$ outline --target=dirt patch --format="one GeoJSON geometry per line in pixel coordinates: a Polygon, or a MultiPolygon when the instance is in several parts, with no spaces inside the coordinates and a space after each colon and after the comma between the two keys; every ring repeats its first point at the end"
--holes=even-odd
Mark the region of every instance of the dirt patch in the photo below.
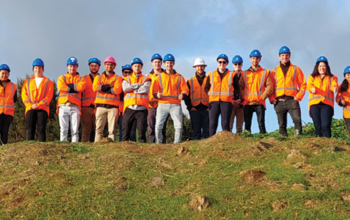
{"type": "Polygon", "coordinates": [[[244,137],[241,137],[238,135],[228,131],[220,131],[211,137],[205,140],[204,140],[200,142],[216,144],[221,142],[224,141],[228,141],[232,143],[232,141],[239,141],[245,139],[244,137]]]}
{"type": "Polygon", "coordinates": [[[290,154],[288,155],[286,159],[288,160],[298,158],[306,158],[306,155],[302,154],[299,150],[292,149],[290,154]]]}
{"type": "Polygon", "coordinates": [[[261,182],[262,180],[266,180],[266,173],[261,171],[255,170],[247,170],[249,171],[244,171],[240,172],[241,177],[244,182],[248,183],[252,183],[261,182]]]}
{"type": "Polygon", "coordinates": [[[188,148],[184,146],[181,146],[177,151],[177,156],[181,157],[190,155],[190,153],[188,148]]]}
{"type": "Polygon", "coordinates": [[[203,210],[208,208],[210,204],[209,204],[208,200],[205,195],[192,195],[192,198],[189,204],[190,207],[194,210],[202,211],[203,210]]]}
{"type": "Polygon", "coordinates": [[[165,182],[165,180],[160,177],[153,177],[149,182],[150,184],[154,186],[159,185],[163,185],[165,182]]]}
{"type": "Polygon", "coordinates": [[[307,200],[304,204],[304,208],[317,208],[319,206],[320,202],[316,200],[307,200]]]}
{"type": "Polygon", "coordinates": [[[291,189],[297,191],[303,191],[307,188],[302,184],[298,184],[296,183],[292,185],[291,189]]]}
{"type": "Polygon", "coordinates": [[[279,211],[284,209],[288,207],[288,203],[283,199],[280,199],[275,201],[271,204],[271,208],[272,206],[273,211],[279,211]]]}
{"type": "Polygon", "coordinates": [[[174,146],[169,144],[170,145],[160,144],[156,144],[140,146],[138,145],[134,142],[122,142],[117,145],[120,147],[120,148],[130,153],[134,153],[142,155],[156,155],[164,153],[166,151],[175,149],[174,148],[174,146]]]}
{"type": "Polygon", "coordinates": [[[262,141],[268,143],[272,145],[276,145],[275,146],[280,144],[281,142],[276,139],[277,138],[271,137],[267,137],[269,138],[263,138],[262,141]]]}
{"type": "Polygon", "coordinates": [[[348,192],[344,192],[342,193],[341,194],[341,200],[345,202],[350,202],[350,194],[348,192]]]}
{"type": "Polygon", "coordinates": [[[345,174],[350,174],[350,166],[347,166],[342,169],[345,174]]]}

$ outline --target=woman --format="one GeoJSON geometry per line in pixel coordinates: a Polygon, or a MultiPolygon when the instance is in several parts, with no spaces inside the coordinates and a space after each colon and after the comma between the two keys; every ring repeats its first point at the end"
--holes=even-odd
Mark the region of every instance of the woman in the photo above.
{"type": "Polygon", "coordinates": [[[12,124],[14,113],[15,107],[15,103],[17,100],[17,85],[9,80],[10,69],[8,65],[4,64],[0,64],[0,82],[1,80],[0,87],[0,127],[1,143],[2,145],[7,143],[8,141],[8,133],[11,122],[12,124]]]}
{"type": "Polygon", "coordinates": [[[54,88],[52,81],[43,75],[44,69],[44,63],[39,57],[33,61],[33,68],[34,76],[30,78],[25,80],[22,89],[22,99],[24,103],[25,107],[25,115],[27,122],[27,140],[35,140],[35,136],[36,124],[38,124],[39,142],[46,142],[46,127],[49,116],[50,107],[49,106],[53,96],[53,92],[54,88]]]}
{"type": "Polygon", "coordinates": [[[331,125],[332,117],[334,113],[334,95],[337,91],[338,85],[338,78],[332,74],[326,57],[322,56],[317,59],[313,72],[309,77],[308,82],[307,89],[310,93],[309,100],[309,111],[311,116],[313,120],[316,131],[316,136],[321,137],[323,136],[329,138],[331,137],[331,125]]]}
{"type": "Polygon", "coordinates": [[[345,121],[346,128],[348,132],[348,133],[350,137],[350,89],[349,85],[350,81],[350,66],[347,66],[344,71],[344,76],[345,78],[341,85],[339,87],[339,91],[337,95],[336,100],[339,106],[343,107],[343,117],[345,121]]]}

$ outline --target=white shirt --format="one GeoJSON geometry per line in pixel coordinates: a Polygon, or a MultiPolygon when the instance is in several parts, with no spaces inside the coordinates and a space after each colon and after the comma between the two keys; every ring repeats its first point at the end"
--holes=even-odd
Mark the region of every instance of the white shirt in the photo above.
{"type": "Polygon", "coordinates": [[[39,86],[43,78],[35,78],[36,86],[38,89],[39,87],[39,86]]]}

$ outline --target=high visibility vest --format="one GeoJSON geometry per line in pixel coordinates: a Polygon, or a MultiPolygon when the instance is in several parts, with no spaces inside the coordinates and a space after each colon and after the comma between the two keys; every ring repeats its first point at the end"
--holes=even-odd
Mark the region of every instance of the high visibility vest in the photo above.
{"type": "Polygon", "coordinates": [[[23,102],[25,106],[25,118],[27,113],[27,112],[32,109],[32,104],[37,104],[38,108],[36,109],[41,110],[45,110],[49,116],[50,108],[50,103],[52,99],[54,90],[54,86],[51,80],[44,76],[38,87],[37,87],[35,78],[34,76],[30,78],[25,80],[22,87],[22,91],[21,94],[23,102]]]}
{"type": "Polygon", "coordinates": [[[245,71],[242,74],[245,84],[245,90],[244,88],[245,93],[244,102],[241,104],[245,106],[247,103],[256,101],[257,102],[261,103],[266,108],[265,100],[262,99],[262,94],[263,94],[265,90],[265,86],[267,78],[270,75],[269,70],[260,67],[258,71],[254,74],[253,72],[249,70],[245,71]]]}
{"type": "Polygon", "coordinates": [[[210,80],[211,87],[208,93],[209,97],[209,102],[219,102],[217,101],[229,102],[233,103],[234,88],[232,84],[233,84],[233,80],[234,76],[237,73],[227,70],[226,74],[222,77],[222,80],[220,75],[216,69],[215,71],[211,72],[208,73],[210,80]]]}
{"type": "Polygon", "coordinates": [[[337,76],[329,77],[331,76],[324,76],[323,81],[319,75],[314,77],[313,78],[310,74],[307,87],[310,93],[309,98],[309,110],[312,105],[314,105],[318,104],[322,102],[323,103],[332,106],[334,109],[334,87],[338,87],[338,80],[337,76]],[[312,93],[312,89],[314,86],[316,90],[315,94],[312,93]]]}
{"type": "Polygon", "coordinates": [[[209,98],[208,94],[206,94],[204,89],[208,78],[207,76],[204,77],[202,85],[200,85],[196,76],[194,76],[188,80],[188,82],[190,86],[190,97],[192,106],[197,106],[201,103],[206,106],[209,106],[209,98]]]}
{"type": "MultiPolygon", "coordinates": [[[[125,93],[124,99],[124,103],[123,112],[125,112],[125,110],[128,106],[135,105],[140,105],[145,106],[148,110],[149,101],[148,94],[143,94],[139,93],[129,92],[130,93],[125,93]]],[[[128,76],[123,79],[125,80],[131,84],[133,84],[137,83],[142,84],[146,82],[146,81],[150,81],[152,80],[148,77],[141,74],[143,73],[140,73],[140,77],[139,75],[138,79],[134,72],[131,76],[128,76]]]]}
{"type": "Polygon", "coordinates": [[[17,90],[17,86],[15,83],[9,82],[8,81],[5,88],[2,86],[0,86],[0,114],[4,113],[5,115],[9,115],[14,116],[15,104],[13,98],[17,90]]]}
{"type": "MultiPolygon", "coordinates": [[[[347,105],[343,106],[343,118],[346,119],[350,119],[350,87],[349,85],[347,91],[342,92],[338,92],[336,98],[336,102],[339,103],[340,99],[343,98],[345,100],[346,104],[347,105]]],[[[339,86],[338,91],[340,91],[340,87],[342,86],[339,86]]]]}
{"type": "Polygon", "coordinates": [[[96,92],[93,91],[93,83],[94,79],[96,76],[93,78],[91,77],[94,77],[90,74],[87,75],[82,77],[84,78],[86,82],[86,86],[84,92],[82,94],[82,106],[90,106],[91,104],[95,105],[96,92]]]}
{"type": "Polygon", "coordinates": [[[181,104],[181,100],[177,99],[180,94],[184,94],[188,95],[188,87],[185,80],[183,76],[178,73],[173,74],[169,74],[162,72],[162,73],[158,75],[158,78],[156,82],[157,84],[154,85],[153,91],[160,91],[162,94],[162,98],[157,102],[160,104],[162,103],[181,104]]]}
{"type": "Polygon", "coordinates": [[[93,85],[93,89],[96,93],[96,97],[95,102],[97,104],[106,104],[115,106],[119,107],[120,103],[120,95],[119,95],[122,91],[122,83],[123,79],[122,77],[115,74],[110,74],[112,75],[108,76],[104,73],[102,74],[101,74],[97,77],[95,77],[93,85]],[[114,81],[114,87],[110,89],[112,93],[107,93],[102,91],[102,85],[109,85],[113,83],[114,81]]]}
{"type": "Polygon", "coordinates": [[[155,99],[153,95],[153,86],[155,81],[158,77],[159,76],[154,73],[152,74],[148,74],[147,76],[152,80],[149,93],[149,108],[157,108],[158,106],[158,99],[155,99]]]}
{"type": "Polygon", "coordinates": [[[273,69],[270,75],[273,81],[275,90],[273,94],[275,98],[278,97],[283,96],[283,95],[296,97],[302,100],[305,94],[306,89],[307,85],[304,75],[300,68],[292,64],[291,64],[285,76],[284,74],[280,66],[280,65],[273,69]],[[297,79],[301,78],[302,80],[301,82],[297,79]]]}

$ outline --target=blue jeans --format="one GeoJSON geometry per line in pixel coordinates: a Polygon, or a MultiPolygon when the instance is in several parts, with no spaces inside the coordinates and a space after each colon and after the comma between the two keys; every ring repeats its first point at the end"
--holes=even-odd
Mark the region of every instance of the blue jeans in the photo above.
{"type": "Polygon", "coordinates": [[[193,134],[193,140],[199,140],[203,137],[204,138],[208,138],[209,136],[209,114],[208,110],[197,110],[195,111],[190,111],[191,122],[192,126],[193,134]],[[203,129],[203,133],[202,131],[203,129]]]}
{"type": "Polygon", "coordinates": [[[162,143],[162,130],[168,116],[170,114],[171,117],[174,123],[175,134],[174,143],[179,143],[181,142],[182,130],[182,112],[181,105],[177,104],[173,104],[168,103],[164,104],[159,104],[157,109],[156,120],[156,143],[162,143]]]}
{"type": "Polygon", "coordinates": [[[316,105],[312,105],[310,108],[310,114],[312,118],[316,131],[316,136],[321,137],[323,136],[329,138],[331,137],[331,123],[333,115],[333,107],[329,105],[322,103],[320,103],[316,105]]]}

